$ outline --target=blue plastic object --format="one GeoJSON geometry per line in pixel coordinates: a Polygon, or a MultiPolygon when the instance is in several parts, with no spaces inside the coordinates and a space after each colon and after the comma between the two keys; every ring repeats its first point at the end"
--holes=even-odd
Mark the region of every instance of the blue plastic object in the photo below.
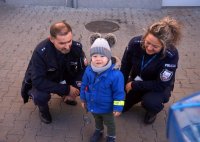
{"type": "Polygon", "coordinates": [[[197,92],[175,103],[170,107],[169,111],[169,115],[167,121],[167,137],[169,141],[170,142],[200,142],[200,92],[197,92]]]}

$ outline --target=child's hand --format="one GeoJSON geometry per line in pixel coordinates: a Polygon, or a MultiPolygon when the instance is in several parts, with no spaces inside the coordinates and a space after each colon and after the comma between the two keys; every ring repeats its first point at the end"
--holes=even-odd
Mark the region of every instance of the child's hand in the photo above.
{"type": "Polygon", "coordinates": [[[85,102],[81,102],[81,104],[82,108],[87,110],[87,107],[85,102]]]}
{"type": "Polygon", "coordinates": [[[121,112],[113,112],[113,114],[116,118],[117,117],[122,114],[121,113],[121,112]]]}
{"type": "Polygon", "coordinates": [[[80,93],[80,91],[76,88],[71,85],[70,86],[70,91],[68,96],[70,96],[74,98],[75,99],[80,93]]]}

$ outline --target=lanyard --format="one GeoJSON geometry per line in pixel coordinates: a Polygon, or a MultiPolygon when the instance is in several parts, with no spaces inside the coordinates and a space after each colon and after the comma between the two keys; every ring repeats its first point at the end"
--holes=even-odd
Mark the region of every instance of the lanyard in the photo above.
{"type": "Polygon", "coordinates": [[[144,64],[144,59],[145,55],[143,55],[141,66],[140,72],[141,71],[142,72],[147,66],[148,65],[156,58],[157,54],[155,55],[150,59],[149,59],[147,63],[144,64]]]}

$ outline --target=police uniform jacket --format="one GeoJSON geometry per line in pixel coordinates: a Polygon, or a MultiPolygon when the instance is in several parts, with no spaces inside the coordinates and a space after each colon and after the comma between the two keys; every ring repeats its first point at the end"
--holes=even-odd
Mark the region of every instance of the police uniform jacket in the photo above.
{"type": "Polygon", "coordinates": [[[83,51],[82,50],[82,46],[80,43],[73,41],[72,44],[71,50],[70,52],[66,54],[62,54],[61,52],[56,49],[52,42],[48,39],[46,39],[39,44],[34,51],[26,72],[24,80],[24,82],[30,85],[31,83],[31,88],[33,87],[41,91],[43,91],[49,93],[55,93],[61,95],[67,95],[69,92],[69,84],[74,86],[78,88],[85,68],[84,61],[85,56],[83,51]],[[59,83],[63,81],[64,79],[67,83],[59,83]]]}
{"type": "Polygon", "coordinates": [[[175,77],[175,73],[177,68],[178,60],[179,58],[177,49],[173,47],[173,45],[168,46],[166,51],[166,55],[163,56],[162,50],[161,52],[154,55],[147,55],[145,51],[142,47],[142,36],[138,36],[131,39],[125,51],[122,59],[122,63],[121,70],[124,76],[126,84],[128,81],[128,79],[132,80],[132,85],[133,91],[150,91],[161,92],[170,87],[169,91],[173,90],[173,88],[175,77]],[[139,75],[142,80],[142,81],[137,80],[133,80],[139,75]],[[130,74],[130,79],[129,77],[130,74]]]}

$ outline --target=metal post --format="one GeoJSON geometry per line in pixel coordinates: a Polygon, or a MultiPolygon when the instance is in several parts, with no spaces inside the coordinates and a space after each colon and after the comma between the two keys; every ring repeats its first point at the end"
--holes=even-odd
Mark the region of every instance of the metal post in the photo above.
{"type": "Polygon", "coordinates": [[[78,8],[78,0],[73,0],[73,6],[71,7],[75,8],[78,8]]]}

